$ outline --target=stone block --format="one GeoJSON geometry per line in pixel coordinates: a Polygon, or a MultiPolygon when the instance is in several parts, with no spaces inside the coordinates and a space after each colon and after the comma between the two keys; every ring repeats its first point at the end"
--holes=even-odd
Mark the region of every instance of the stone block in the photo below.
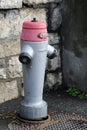
{"type": "Polygon", "coordinates": [[[6,57],[5,56],[4,48],[2,44],[0,44],[0,58],[6,57]]]}
{"type": "MultiPolygon", "coordinates": [[[[20,36],[18,39],[11,39],[5,40],[7,39],[0,40],[0,58],[2,58],[10,56],[19,54],[20,50],[20,39],[19,41],[20,36]]],[[[1,62],[0,61],[0,63],[1,63],[1,62]]]]}
{"type": "Polygon", "coordinates": [[[57,89],[62,83],[62,77],[61,73],[57,74],[53,73],[48,73],[46,79],[46,86],[50,89],[57,89]]]}
{"type": "Polygon", "coordinates": [[[0,68],[0,79],[6,79],[6,69],[4,68],[0,68]]]}
{"type": "Polygon", "coordinates": [[[49,59],[48,57],[47,68],[47,70],[50,71],[55,71],[59,68],[61,67],[61,63],[60,54],[60,50],[58,48],[58,56],[53,59],[49,59]]]}
{"type": "Polygon", "coordinates": [[[10,39],[7,41],[3,40],[6,42],[2,42],[5,44],[3,44],[4,48],[5,57],[19,54],[20,50],[20,42],[19,38],[17,39],[10,39]]]}
{"type": "Polygon", "coordinates": [[[8,77],[13,78],[22,77],[22,65],[19,61],[18,56],[13,56],[15,57],[11,57],[8,62],[8,66],[7,71],[8,77]]]}
{"type": "Polygon", "coordinates": [[[57,81],[59,86],[62,85],[62,72],[59,73],[57,79],[58,77],[58,81],[57,81]]]}
{"type": "Polygon", "coordinates": [[[0,38],[4,38],[8,36],[10,32],[10,26],[11,28],[9,21],[4,19],[5,20],[0,20],[0,38]]]}
{"type": "Polygon", "coordinates": [[[15,36],[19,36],[22,29],[22,25],[24,21],[28,20],[30,21],[34,18],[32,17],[36,17],[38,21],[46,21],[46,13],[45,9],[35,9],[23,8],[25,9],[15,10],[11,10],[7,11],[6,15],[5,16],[4,20],[1,19],[0,22],[0,38],[3,38],[1,39],[15,36]]]}
{"type": "Polygon", "coordinates": [[[0,59],[0,68],[4,68],[6,64],[5,61],[5,59],[0,59]]]}
{"type": "Polygon", "coordinates": [[[4,19],[4,13],[0,11],[0,19],[4,19]]]}
{"type": "Polygon", "coordinates": [[[23,0],[24,3],[28,5],[38,4],[43,3],[47,3],[47,0],[23,0]]]}
{"type": "Polygon", "coordinates": [[[19,93],[18,94],[17,81],[15,79],[14,81],[8,82],[5,83],[4,96],[4,101],[7,101],[18,97],[19,93]]]}
{"type": "Polygon", "coordinates": [[[20,12],[20,16],[22,24],[25,20],[29,20],[30,21],[34,18],[35,18],[39,21],[44,21],[45,23],[46,19],[46,10],[44,9],[31,9],[27,8],[25,9],[21,9],[20,12]]]}
{"type": "Polygon", "coordinates": [[[61,0],[23,0],[24,3],[30,5],[39,4],[43,4],[51,2],[53,2],[57,3],[63,1],[61,0]]]}
{"type": "Polygon", "coordinates": [[[0,82],[0,103],[4,103],[4,102],[18,97],[19,95],[17,85],[17,81],[15,80],[8,82],[0,82]]]}
{"type": "Polygon", "coordinates": [[[8,9],[17,8],[21,8],[22,6],[22,0],[0,0],[0,9],[8,9]]]}
{"type": "Polygon", "coordinates": [[[51,90],[53,87],[57,82],[57,75],[49,73],[48,75],[47,73],[47,85],[51,90]]]}
{"type": "Polygon", "coordinates": [[[57,33],[49,33],[49,44],[59,44],[60,37],[59,37],[57,33]]]}
{"type": "Polygon", "coordinates": [[[54,2],[55,3],[62,2],[62,0],[47,0],[47,2],[54,2]]]}
{"type": "Polygon", "coordinates": [[[53,59],[48,59],[47,70],[50,71],[56,71],[54,70],[58,69],[58,57],[57,57],[53,59]]]}
{"type": "Polygon", "coordinates": [[[62,22],[62,18],[61,13],[59,8],[58,7],[51,10],[51,17],[49,18],[50,22],[50,30],[53,31],[57,30],[60,26],[62,22]]]}
{"type": "Polygon", "coordinates": [[[4,101],[4,93],[5,85],[4,87],[5,83],[1,83],[0,81],[0,103],[3,103],[4,101]]]}

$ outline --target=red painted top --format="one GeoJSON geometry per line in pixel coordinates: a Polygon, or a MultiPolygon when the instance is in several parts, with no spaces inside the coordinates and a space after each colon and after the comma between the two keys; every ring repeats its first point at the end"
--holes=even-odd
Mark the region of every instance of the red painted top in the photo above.
{"type": "Polygon", "coordinates": [[[21,40],[35,42],[39,42],[48,40],[47,31],[47,27],[45,22],[36,22],[30,21],[32,22],[28,21],[25,21],[23,24],[21,38],[21,40]]]}

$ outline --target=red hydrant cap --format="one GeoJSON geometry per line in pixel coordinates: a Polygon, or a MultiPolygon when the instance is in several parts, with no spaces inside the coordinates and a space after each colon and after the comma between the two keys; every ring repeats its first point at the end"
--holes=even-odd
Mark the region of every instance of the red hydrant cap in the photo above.
{"type": "Polygon", "coordinates": [[[45,22],[42,22],[34,21],[35,19],[32,21],[25,21],[23,24],[22,32],[21,36],[21,40],[35,42],[39,42],[48,40],[47,27],[47,26],[45,22]]]}
{"type": "Polygon", "coordinates": [[[46,28],[47,27],[45,22],[33,22],[25,21],[23,24],[23,28],[28,29],[37,29],[46,28]]]}

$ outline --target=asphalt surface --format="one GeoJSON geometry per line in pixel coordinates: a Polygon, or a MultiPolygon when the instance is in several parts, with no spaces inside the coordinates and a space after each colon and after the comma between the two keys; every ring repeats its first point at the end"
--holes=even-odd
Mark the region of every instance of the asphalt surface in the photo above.
{"type": "MultiPolygon", "coordinates": [[[[46,100],[48,104],[48,111],[57,111],[61,112],[74,113],[87,117],[87,99],[83,100],[85,99],[81,99],[74,97],[70,96],[64,91],[58,92],[60,91],[54,91],[50,92],[45,92],[44,95],[44,100],[46,100]]],[[[6,114],[7,116],[7,113],[13,113],[14,111],[18,111],[20,107],[20,103],[22,99],[23,101],[23,98],[19,98],[11,101],[9,101],[3,104],[0,104],[0,115],[3,114],[4,114],[3,118],[6,114]]],[[[13,117],[12,118],[4,119],[0,119],[0,130],[8,130],[8,123],[11,122],[11,121],[13,117]]]]}

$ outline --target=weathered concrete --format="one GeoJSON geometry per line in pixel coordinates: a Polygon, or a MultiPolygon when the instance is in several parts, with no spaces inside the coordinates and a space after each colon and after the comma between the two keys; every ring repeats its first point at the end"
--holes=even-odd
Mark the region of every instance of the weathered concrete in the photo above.
{"type": "Polygon", "coordinates": [[[65,1],[64,2],[63,19],[62,29],[63,39],[63,75],[65,83],[70,87],[74,86],[83,91],[87,92],[87,12],[87,0],[67,0],[65,1]]]}

